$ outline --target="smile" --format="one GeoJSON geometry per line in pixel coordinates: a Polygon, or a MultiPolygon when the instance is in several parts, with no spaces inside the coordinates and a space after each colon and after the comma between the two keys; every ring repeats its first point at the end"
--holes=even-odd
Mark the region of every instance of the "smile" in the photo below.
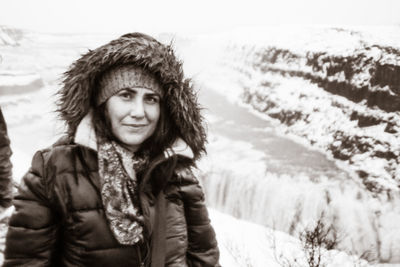
{"type": "Polygon", "coordinates": [[[123,125],[130,128],[137,129],[142,128],[147,126],[147,124],[125,124],[123,125]]]}

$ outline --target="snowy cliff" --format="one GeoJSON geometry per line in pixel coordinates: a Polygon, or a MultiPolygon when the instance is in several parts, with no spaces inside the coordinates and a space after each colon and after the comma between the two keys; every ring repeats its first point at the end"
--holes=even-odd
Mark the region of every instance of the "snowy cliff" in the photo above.
{"type": "MultiPolygon", "coordinates": [[[[378,192],[394,190],[398,191],[400,183],[400,140],[400,46],[390,38],[391,42],[370,37],[367,32],[332,28],[318,30],[314,29],[312,37],[305,35],[295,44],[274,42],[254,45],[232,43],[223,61],[238,72],[243,88],[241,96],[243,102],[251,105],[254,109],[275,119],[287,126],[285,130],[307,140],[310,144],[328,153],[352,168],[371,191],[378,192]]],[[[400,41],[400,29],[393,29],[396,38],[400,41]]]]}
{"type": "MultiPolygon", "coordinates": [[[[216,142],[210,142],[207,164],[202,165],[204,185],[211,206],[226,213],[298,236],[309,222],[317,219],[322,211],[326,216],[326,222],[335,228],[340,237],[336,248],[356,254],[370,261],[383,262],[400,262],[400,227],[396,222],[400,220],[399,163],[400,144],[398,99],[399,95],[399,29],[357,29],[284,27],[239,31],[217,36],[205,36],[196,40],[203,45],[195,45],[187,51],[187,56],[206,49],[208,55],[203,58],[204,68],[193,72],[194,76],[203,83],[202,87],[213,89],[233,102],[245,106],[253,113],[274,125],[274,129],[257,129],[260,140],[252,145],[218,137],[216,142]],[[290,172],[291,166],[285,165],[275,168],[276,159],[266,155],[260,145],[264,138],[266,147],[274,147],[278,150],[286,150],[285,146],[272,140],[268,142],[270,131],[277,132],[311,148],[318,150],[336,163],[346,174],[336,171],[320,175],[315,175],[302,170],[295,173],[290,172]]],[[[311,170],[319,164],[317,158],[313,158],[307,164],[311,170]]],[[[302,153],[292,154],[288,157],[307,158],[302,153]]],[[[186,62],[200,62],[189,57],[186,62]]],[[[220,124],[226,122],[216,117],[220,124]]],[[[231,133],[238,127],[232,125],[231,133]]]]}

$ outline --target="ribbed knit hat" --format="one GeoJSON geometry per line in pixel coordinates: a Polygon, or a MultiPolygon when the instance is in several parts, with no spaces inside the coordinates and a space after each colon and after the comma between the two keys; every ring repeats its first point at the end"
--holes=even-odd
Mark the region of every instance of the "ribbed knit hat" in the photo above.
{"type": "Polygon", "coordinates": [[[98,106],[104,103],[109,98],[115,94],[119,91],[125,88],[133,88],[137,87],[146,88],[162,94],[162,87],[160,83],[153,74],[149,72],[141,67],[133,65],[121,65],[111,69],[107,71],[100,77],[99,82],[99,90],[96,101],[96,105],[98,106]]]}

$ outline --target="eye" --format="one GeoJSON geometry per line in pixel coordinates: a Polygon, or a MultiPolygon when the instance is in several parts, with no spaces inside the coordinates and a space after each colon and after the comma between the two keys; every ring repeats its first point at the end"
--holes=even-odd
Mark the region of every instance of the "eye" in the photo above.
{"type": "Polygon", "coordinates": [[[146,103],[152,104],[156,104],[160,102],[160,99],[158,95],[146,95],[145,98],[146,103]]]}
{"type": "Polygon", "coordinates": [[[121,99],[125,100],[129,100],[132,99],[133,95],[133,93],[127,90],[122,90],[117,94],[121,99]]]}

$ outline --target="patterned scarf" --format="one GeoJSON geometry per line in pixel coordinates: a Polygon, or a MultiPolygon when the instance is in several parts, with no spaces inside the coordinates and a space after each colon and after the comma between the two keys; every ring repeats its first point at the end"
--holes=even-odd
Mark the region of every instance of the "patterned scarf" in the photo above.
{"type": "Polygon", "coordinates": [[[101,193],[104,210],[112,232],[119,243],[125,245],[132,245],[137,243],[143,239],[143,217],[141,213],[138,192],[138,185],[136,173],[142,170],[148,163],[148,155],[141,158],[137,157],[133,153],[114,142],[102,142],[98,144],[98,152],[99,173],[101,181],[101,193]]]}

